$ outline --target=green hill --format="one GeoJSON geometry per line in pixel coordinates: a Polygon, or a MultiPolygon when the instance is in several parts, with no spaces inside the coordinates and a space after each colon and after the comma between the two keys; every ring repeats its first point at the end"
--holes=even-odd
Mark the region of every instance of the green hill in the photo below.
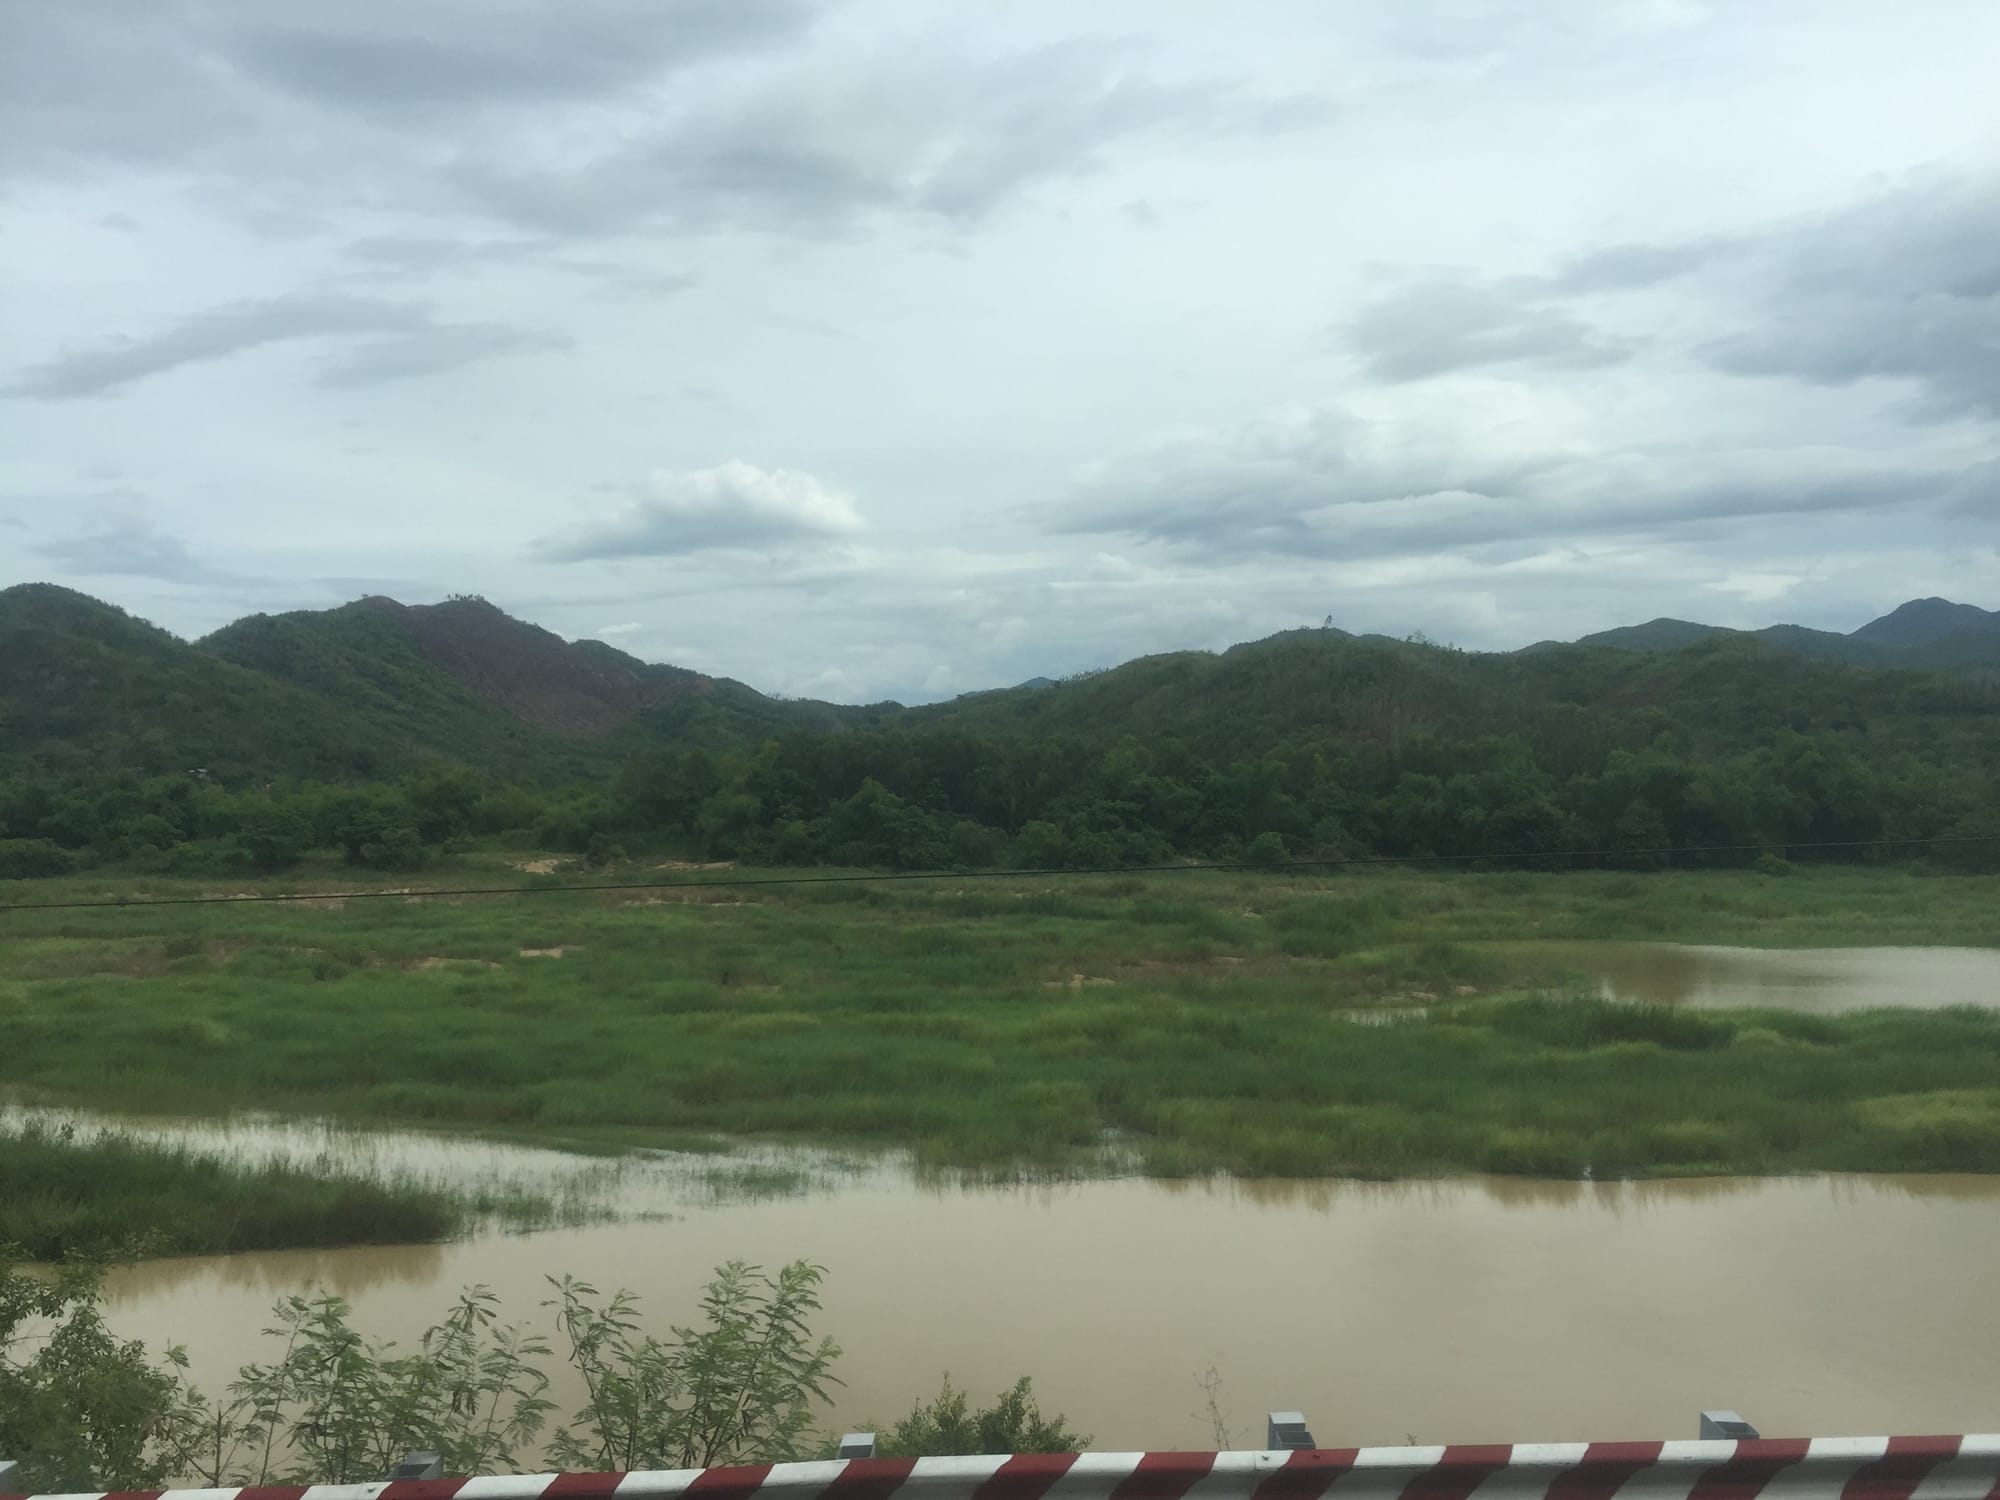
{"type": "Polygon", "coordinates": [[[510,759],[545,769],[599,767],[632,747],[662,739],[721,746],[797,725],[828,730],[869,718],[871,710],[813,702],[773,699],[738,682],[664,664],[647,663],[596,640],[571,641],[512,617],[482,598],[463,596],[435,605],[412,606],[374,596],[332,610],[250,617],[202,640],[200,648],[328,697],[440,729],[440,743],[460,745],[485,764],[510,759]]]}
{"type": "Polygon", "coordinates": [[[396,770],[396,757],[362,724],[347,718],[324,699],[211,655],[112,606],[52,585],[30,583],[0,591],[0,765],[13,772],[30,766],[57,773],[121,771],[154,776],[205,767],[218,777],[239,778],[283,773],[332,778],[366,778],[396,770]]]}
{"type": "Polygon", "coordinates": [[[1485,654],[1372,638],[1347,638],[1292,631],[1218,654],[1188,652],[1142,658],[1117,668],[1042,688],[981,694],[905,713],[902,724],[1045,737],[1173,736],[1207,755],[1235,758],[1299,736],[1327,735],[1388,748],[1430,735],[1466,739],[1497,735],[1524,735],[1561,760],[1568,744],[1579,762],[1619,745],[1638,749],[1662,733],[1683,737],[1711,754],[1745,749],[1779,730],[1856,732],[1913,751],[1929,740],[1954,745],[1970,733],[2000,758],[2000,695],[1989,683],[1937,673],[1869,669],[1834,659],[1805,659],[1749,633],[1719,632],[1675,652],[1555,644],[1529,652],[1485,654]]]}
{"type": "Polygon", "coordinates": [[[723,748],[792,728],[832,730],[897,711],[775,699],[735,681],[639,660],[597,641],[569,642],[472,597],[419,607],[373,596],[330,610],[249,616],[191,644],[107,604],[53,585],[27,584],[0,591],[0,770],[161,775],[201,768],[230,783],[286,776],[333,780],[382,780],[439,760],[502,776],[551,783],[606,775],[637,749],[662,742],[723,748]]]}
{"type": "MultiPolygon", "coordinates": [[[[1696,644],[1714,635],[1730,633],[1724,628],[1661,616],[1642,625],[1618,627],[1579,638],[1577,645],[1636,651],[1674,651],[1696,644]]],[[[1560,643],[1537,643],[1543,645],[1560,643]]]]}
{"type": "Polygon", "coordinates": [[[1968,605],[1931,597],[1907,602],[1895,610],[1855,630],[1854,638],[1891,648],[1909,649],[1926,646],[1948,639],[1983,639],[2000,650],[2000,611],[1989,611],[1968,605]]]}

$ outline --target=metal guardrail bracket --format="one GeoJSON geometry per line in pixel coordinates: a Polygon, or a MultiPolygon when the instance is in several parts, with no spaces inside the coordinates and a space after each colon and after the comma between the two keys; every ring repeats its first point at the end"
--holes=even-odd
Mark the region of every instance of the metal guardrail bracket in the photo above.
{"type": "Polygon", "coordinates": [[[1272,1411],[1267,1414],[1267,1450],[1309,1450],[1318,1447],[1302,1413],[1297,1411],[1272,1411]]]}
{"type": "Polygon", "coordinates": [[[1760,1435],[1758,1430],[1733,1410],[1715,1410],[1700,1412],[1698,1438],[1706,1440],[1733,1439],[1757,1439],[1760,1435]]]}
{"type": "Polygon", "coordinates": [[[876,1433],[848,1432],[841,1437],[836,1456],[842,1459],[873,1459],[876,1453],[876,1433]]]}
{"type": "Polygon", "coordinates": [[[0,1459],[0,1492],[9,1493],[19,1493],[18,1486],[20,1479],[20,1468],[18,1463],[12,1460],[0,1459]]]}
{"type": "Polygon", "coordinates": [[[391,1481],[439,1479],[443,1477],[443,1456],[435,1451],[414,1450],[408,1453],[401,1463],[395,1466],[388,1477],[391,1481]]]}

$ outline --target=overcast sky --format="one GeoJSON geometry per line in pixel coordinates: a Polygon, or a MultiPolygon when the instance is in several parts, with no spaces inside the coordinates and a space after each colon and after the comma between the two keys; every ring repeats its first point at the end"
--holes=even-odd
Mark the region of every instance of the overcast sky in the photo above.
{"type": "Polygon", "coordinates": [[[2000,602],[2000,3],[1969,0],[1010,0],[0,0],[0,581],[54,579],[194,637],[248,612],[473,592],[546,627],[795,695],[912,701],[1320,622],[1501,649],[1667,614],[1746,626],[1785,620],[1846,631],[1914,595],[2000,602]]]}

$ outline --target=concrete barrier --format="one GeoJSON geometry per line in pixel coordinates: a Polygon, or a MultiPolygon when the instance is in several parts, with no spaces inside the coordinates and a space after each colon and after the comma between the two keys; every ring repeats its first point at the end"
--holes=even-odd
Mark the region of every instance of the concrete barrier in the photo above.
{"type": "Polygon", "coordinates": [[[683,1495],[695,1500],[1066,1500],[1403,1500],[1650,1500],[2000,1500],[2000,1435],[1326,1449],[1031,1455],[922,1459],[866,1459],[631,1473],[527,1475],[265,1488],[135,1492],[123,1500],[611,1500],[683,1495]]]}

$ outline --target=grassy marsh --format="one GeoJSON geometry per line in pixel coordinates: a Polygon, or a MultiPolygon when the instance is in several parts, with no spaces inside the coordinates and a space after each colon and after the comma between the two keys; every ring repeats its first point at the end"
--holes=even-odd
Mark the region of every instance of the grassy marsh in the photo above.
{"type": "MultiPolygon", "coordinates": [[[[256,1108],[569,1142],[678,1143],[692,1133],[908,1148],[925,1167],[1088,1169],[1113,1154],[1147,1172],[1394,1176],[1470,1170],[1565,1176],[1871,1169],[2000,1171],[2000,1015],[1959,1010],[1814,1017],[1776,1012],[1666,1013],[1584,999],[1557,963],[1517,952],[1518,940],[1635,938],[1770,946],[1923,943],[2000,946],[2000,879],[1821,867],[1793,873],[1223,873],[664,890],[5,914],[0,960],[0,1088],[15,1100],[192,1115],[256,1108]],[[1364,1014],[1408,1017],[1380,1027],[1350,1024],[1364,1014]]],[[[21,898],[193,893],[199,883],[94,881],[15,887],[21,898]]],[[[640,870],[620,878],[698,879],[640,870]]]]}

